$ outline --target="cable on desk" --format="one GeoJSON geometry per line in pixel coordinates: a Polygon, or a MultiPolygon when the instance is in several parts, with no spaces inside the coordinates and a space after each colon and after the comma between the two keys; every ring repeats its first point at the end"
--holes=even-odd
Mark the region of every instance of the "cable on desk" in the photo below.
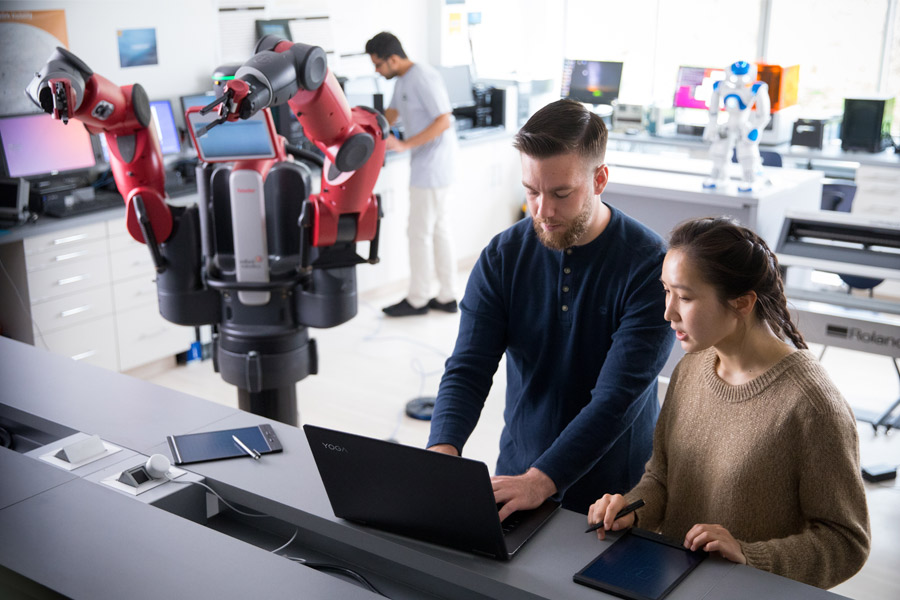
{"type": "Polygon", "coordinates": [[[328,571],[340,573],[349,576],[371,591],[383,597],[388,597],[380,591],[367,579],[362,575],[348,568],[333,564],[325,563],[318,563],[310,562],[303,558],[285,555],[281,555],[288,559],[319,571],[328,571]]]}
{"type": "Polygon", "coordinates": [[[270,515],[259,513],[248,513],[237,508],[224,499],[224,498],[209,486],[203,483],[195,481],[180,481],[173,478],[167,473],[166,478],[171,482],[181,484],[191,484],[200,486],[205,488],[229,508],[234,511],[242,515],[250,517],[270,517],[270,515]]]}
{"type": "Polygon", "coordinates": [[[270,551],[272,553],[276,553],[284,549],[292,543],[299,533],[299,529],[296,529],[292,536],[287,542],[275,549],[270,551]]]}

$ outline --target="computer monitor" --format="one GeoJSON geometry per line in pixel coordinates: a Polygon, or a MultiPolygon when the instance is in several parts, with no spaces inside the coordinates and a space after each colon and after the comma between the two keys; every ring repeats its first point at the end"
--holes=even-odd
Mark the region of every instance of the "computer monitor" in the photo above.
{"type": "Polygon", "coordinates": [[[449,67],[438,67],[437,69],[444,81],[446,86],[452,108],[457,108],[471,106],[475,106],[475,99],[473,91],[473,86],[470,69],[468,65],[461,65],[449,67]]]}
{"type": "Polygon", "coordinates": [[[176,154],[180,152],[181,148],[179,136],[171,104],[169,100],[150,101],[151,112],[153,116],[154,127],[156,131],[160,144],[161,150],[163,155],[176,154]]]}
{"type": "Polygon", "coordinates": [[[0,118],[0,143],[2,147],[5,175],[11,178],[35,178],[76,171],[86,171],[96,166],[96,158],[90,135],[82,123],[73,119],[66,124],[52,118],[49,114],[40,113],[27,115],[7,116],[0,118]]]}
{"type": "Polygon", "coordinates": [[[276,20],[255,20],[255,26],[258,40],[267,35],[275,35],[289,41],[293,40],[290,33],[289,20],[285,19],[280,19],[276,20]]]}
{"type": "Polygon", "coordinates": [[[565,59],[564,64],[561,91],[561,97],[596,105],[610,105],[619,95],[623,63],[616,62],[565,59]]]}
{"type": "MultiPolygon", "coordinates": [[[[213,128],[204,139],[206,157],[218,160],[239,159],[234,157],[249,158],[267,156],[271,153],[271,141],[269,132],[264,121],[252,119],[223,123],[213,128]]],[[[181,102],[184,110],[194,106],[205,106],[211,103],[217,97],[211,93],[181,96],[181,102]]]]}
{"type": "Polygon", "coordinates": [[[725,69],[685,66],[679,67],[673,106],[677,108],[699,109],[708,110],[708,102],[711,96],[715,82],[725,79],[725,69]]]}

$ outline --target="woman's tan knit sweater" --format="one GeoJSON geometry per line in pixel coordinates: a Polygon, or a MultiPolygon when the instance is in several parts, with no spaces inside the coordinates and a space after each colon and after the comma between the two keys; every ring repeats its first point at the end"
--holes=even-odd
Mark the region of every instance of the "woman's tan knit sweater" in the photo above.
{"type": "Polygon", "coordinates": [[[861,568],[868,556],[870,540],[867,506],[860,470],[857,428],[850,408],[811,353],[802,349],[792,353],[757,378],[736,387],[725,382],[716,373],[716,353],[713,348],[684,357],[673,374],[655,432],[653,453],[639,484],[625,496],[631,501],[642,497],[647,505],[638,511],[639,526],[681,540],[695,523],[721,524],[738,540],[750,566],[827,589],[849,578],[861,568]]]}

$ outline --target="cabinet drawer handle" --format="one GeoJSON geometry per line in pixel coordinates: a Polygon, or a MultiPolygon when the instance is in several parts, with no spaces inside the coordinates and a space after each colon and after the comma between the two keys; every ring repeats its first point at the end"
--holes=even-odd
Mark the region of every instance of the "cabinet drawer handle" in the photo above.
{"type": "Polygon", "coordinates": [[[79,361],[90,357],[96,355],[96,350],[92,350],[75,355],[71,357],[72,360],[79,361]]]}
{"type": "Polygon", "coordinates": [[[88,279],[89,275],[87,274],[84,274],[75,276],[58,280],[56,285],[62,286],[74,283],[88,279]]]}
{"type": "Polygon", "coordinates": [[[64,261],[83,256],[84,256],[88,253],[84,251],[75,252],[64,254],[58,255],[53,259],[58,262],[64,261]]]}
{"type": "Polygon", "coordinates": [[[88,237],[88,234],[81,233],[83,234],[79,234],[53,240],[52,245],[60,245],[70,243],[77,241],[82,240],[88,237]]]}
{"type": "Polygon", "coordinates": [[[88,311],[92,309],[92,305],[85,305],[83,306],[63,311],[58,315],[62,318],[65,318],[71,316],[88,311]]]}

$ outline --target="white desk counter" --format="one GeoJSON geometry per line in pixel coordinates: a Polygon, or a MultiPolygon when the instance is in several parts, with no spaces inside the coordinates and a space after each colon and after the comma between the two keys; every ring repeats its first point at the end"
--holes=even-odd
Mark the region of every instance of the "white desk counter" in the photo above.
{"type": "MultiPolygon", "coordinates": [[[[738,192],[736,180],[732,180],[723,188],[709,190],[702,187],[711,167],[710,161],[703,159],[677,158],[616,152],[611,152],[608,158],[609,170],[609,182],[603,194],[603,199],[647,225],[665,238],[674,226],[689,218],[719,215],[730,215],[759,234],[773,246],[781,229],[784,212],[788,210],[816,211],[820,208],[822,189],[822,172],[774,168],[765,168],[764,175],[768,181],[760,184],[752,192],[738,192]]],[[[738,166],[734,165],[736,176],[738,166]]]]}

